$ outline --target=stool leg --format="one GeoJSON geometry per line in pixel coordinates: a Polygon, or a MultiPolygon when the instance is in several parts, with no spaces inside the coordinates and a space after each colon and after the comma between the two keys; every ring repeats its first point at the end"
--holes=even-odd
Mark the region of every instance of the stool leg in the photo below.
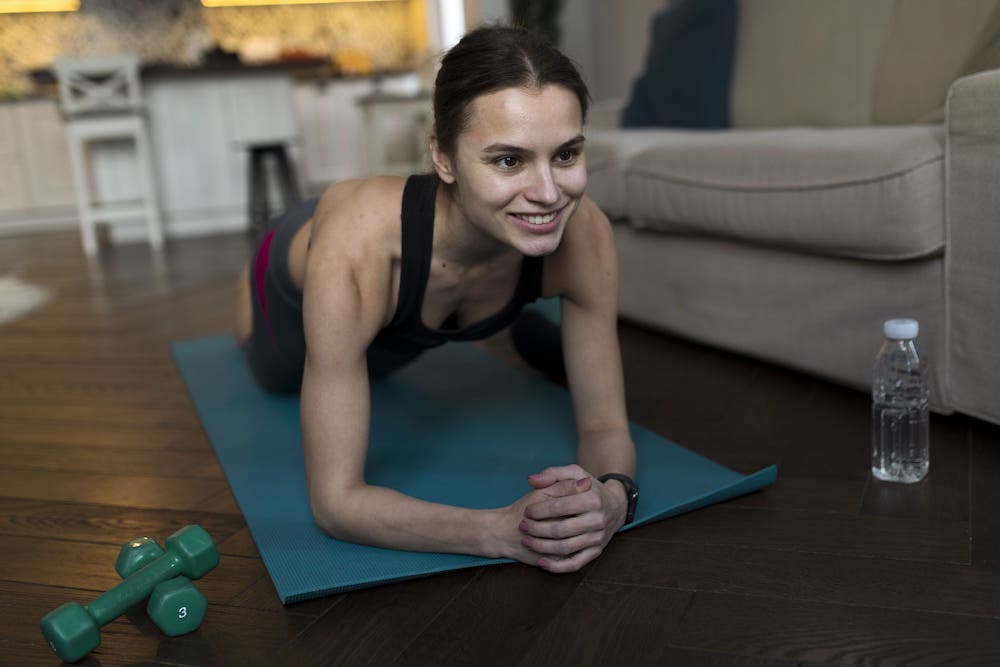
{"type": "Polygon", "coordinates": [[[154,250],[160,250],[163,245],[163,235],[162,224],[149,142],[145,127],[138,133],[135,140],[136,144],[137,160],[141,169],[144,190],[145,214],[147,224],[149,243],[154,250]]]}
{"type": "Polygon", "coordinates": [[[78,215],[84,252],[88,256],[93,257],[97,252],[97,244],[91,207],[89,188],[84,152],[85,148],[83,141],[70,131],[67,136],[70,162],[73,176],[78,215]]]}
{"type": "Polygon", "coordinates": [[[291,163],[287,152],[284,148],[280,148],[275,153],[276,161],[283,201],[284,208],[287,209],[299,203],[301,198],[293,165],[291,163]]]}
{"type": "Polygon", "coordinates": [[[269,212],[267,185],[265,174],[266,165],[264,160],[265,154],[257,149],[251,149],[249,158],[250,162],[248,186],[249,216],[249,223],[251,234],[255,241],[259,241],[267,231],[269,212]]]}

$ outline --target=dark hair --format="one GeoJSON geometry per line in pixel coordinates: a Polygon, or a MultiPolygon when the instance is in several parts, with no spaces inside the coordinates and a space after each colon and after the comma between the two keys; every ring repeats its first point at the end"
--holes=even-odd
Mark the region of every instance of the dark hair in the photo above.
{"type": "Polygon", "coordinates": [[[540,35],[525,28],[492,25],[477,28],[464,36],[444,57],[436,78],[433,100],[434,114],[434,129],[439,148],[446,154],[454,155],[458,137],[465,128],[470,116],[469,105],[479,96],[512,87],[528,86],[540,88],[548,84],[561,85],[576,95],[585,121],[589,103],[589,92],[573,62],[540,35]]]}

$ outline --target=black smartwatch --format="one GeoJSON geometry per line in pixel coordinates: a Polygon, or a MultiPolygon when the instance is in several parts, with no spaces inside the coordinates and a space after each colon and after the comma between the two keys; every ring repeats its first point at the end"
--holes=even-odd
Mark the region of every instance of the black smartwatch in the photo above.
{"type": "Polygon", "coordinates": [[[624,486],[627,497],[627,511],[625,521],[625,526],[633,521],[639,495],[639,489],[633,479],[626,475],[618,473],[608,473],[598,477],[598,481],[603,483],[609,480],[617,480],[624,486]]]}

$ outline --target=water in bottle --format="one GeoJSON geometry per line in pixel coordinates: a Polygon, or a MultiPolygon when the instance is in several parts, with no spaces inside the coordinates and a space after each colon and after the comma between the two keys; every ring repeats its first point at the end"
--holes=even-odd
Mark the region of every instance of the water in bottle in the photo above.
{"type": "Polygon", "coordinates": [[[918,321],[910,319],[894,319],[884,322],[885,339],[876,359],[873,371],[872,410],[873,423],[872,438],[872,473],[876,478],[887,481],[911,483],[920,481],[926,475],[929,465],[929,393],[926,360],[919,356],[915,343],[919,328],[918,321]]]}

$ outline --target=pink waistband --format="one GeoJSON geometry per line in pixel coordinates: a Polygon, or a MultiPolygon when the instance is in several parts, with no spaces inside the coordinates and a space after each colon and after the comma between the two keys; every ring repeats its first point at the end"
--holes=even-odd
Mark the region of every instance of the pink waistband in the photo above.
{"type": "Polygon", "coordinates": [[[276,230],[272,230],[267,235],[262,242],[255,258],[254,273],[254,280],[256,289],[256,293],[269,335],[273,343],[277,345],[276,337],[272,328],[267,307],[267,298],[265,288],[265,278],[266,272],[269,262],[269,251],[276,230]]]}

